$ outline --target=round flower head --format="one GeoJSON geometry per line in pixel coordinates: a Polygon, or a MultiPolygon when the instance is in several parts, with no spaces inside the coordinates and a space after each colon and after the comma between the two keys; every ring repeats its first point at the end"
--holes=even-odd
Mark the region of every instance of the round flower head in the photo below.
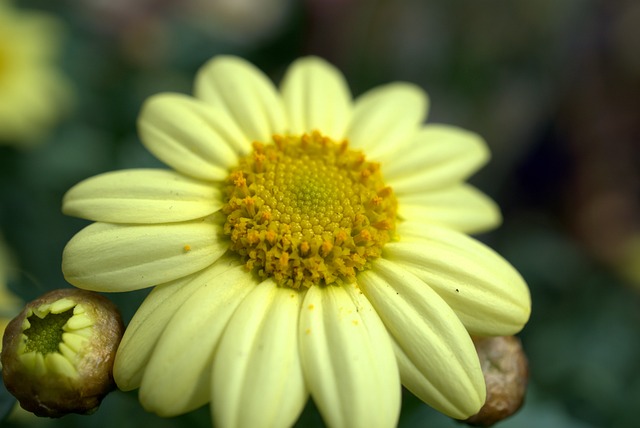
{"type": "Polygon", "coordinates": [[[531,313],[528,288],[517,272],[501,257],[464,233],[486,230],[501,220],[494,202],[463,181],[488,160],[487,148],[478,135],[446,125],[422,125],[427,109],[427,96],[416,85],[397,83],[374,89],[353,101],[343,76],[327,62],[314,57],[297,60],[286,73],[279,90],[256,68],[240,58],[222,56],[209,61],[197,74],[194,97],[164,93],[147,100],[139,119],[140,137],[147,148],[173,170],[138,169],[107,173],[79,183],[64,196],[63,212],[96,221],[73,237],[63,253],[63,270],[70,283],[85,289],[120,292],[155,286],[132,319],[117,353],[113,376],[122,390],[138,389],[142,406],[165,417],[182,414],[210,402],[215,426],[292,426],[311,395],[328,426],[394,426],[400,413],[401,384],[432,407],[461,420],[479,411],[485,400],[485,383],[471,336],[512,335],[521,329],[531,313]]]}
{"type": "Polygon", "coordinates": [[[69,84],[53,63],[60,50],[59,42],[62,28],[59,21],[45,13],[22,11],[13,7],[10,1],[0,1],[0,144],[15,143],[27,144],[37,142],[58,119],[69,103],[69,84]]]}
{"type": "Polygon", "coordinates": [[[3,368],[2,376],[5,386],[19,401],[23,408],[40,416],[60,417],[70,413],[88,414],[95,411],[106,394],[115,388],[112,373],[112,368],[116,350],[125,328],[115,305],[99,294],[70,288],[54,290],[28,303],[22,311],[7,326],[3,336],[3,347],[1,357],[3,368]]]}

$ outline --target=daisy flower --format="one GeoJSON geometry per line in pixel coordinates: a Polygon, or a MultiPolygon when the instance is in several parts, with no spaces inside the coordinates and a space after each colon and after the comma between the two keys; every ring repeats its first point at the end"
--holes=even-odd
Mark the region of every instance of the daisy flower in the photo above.
{"type": "Polygon", "coordinates": [[[114,378],[123,391],[138,388],[140,400],[145,409],[170,418],[209,403],[215,426],[292,426],[310,395],[329,427],[392,426],[398,421],[402,384],[428,405],[461,420],[477,412],[485,401],[485,383],[471,336],[513,335],[527,322],[531,308],[528,287],[514,268],[492,250],[465,234],[497,226],[501,214],[491,200],[463,181],[489,159],[483,140],[473,133],[445,125],[423,124],[428,100],[421,88],[401,82],[382,86],[353,100],[343,75],[331,65],[315,57],[298,59],[286,72],[279,90],[255,67],[241,58],[222,56],[210,60],[197,74],[193,96],[163,93],[147,100],[138,119],[142,143],[172,170],[142,169],[111,172],[80,182],[64,195],[63,212],[95,221],[73,237],[63,252],[63,271],[68,281],[79,288],[117,293],[155,286],[131,321],[115,358],[114,378]]]}
{"type": "Polygon", "coordinates": [[[61,23],[54,17],[44,13],[19,10],[13,7],[10,1],[0,1],[0,144],[15,143],[26,144],[38,141],[51,128],[68,106],[70,95],[69,83],[53,63],[59,53],[62,28],[61,23]]]}

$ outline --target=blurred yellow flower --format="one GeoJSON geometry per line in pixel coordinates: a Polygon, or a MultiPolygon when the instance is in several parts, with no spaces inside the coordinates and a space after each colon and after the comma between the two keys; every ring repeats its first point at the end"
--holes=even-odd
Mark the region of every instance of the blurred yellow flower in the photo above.
{"type": "Polygon", "coordinates": [[[126,291],[156,286],[131,320],[115,359],[114,376],[120,389],[139,389],[143,407],[164,416],[180,415],[210,402],[215,426],[292,426],[311,395],[328,426],[395,426],[400,412],[401,383],[426,403],[454,418],[463,419],[477,412],[485,401],[485,383],[471,336],[513,335],[521,329],[530,316],[530,292],[520,275],[498,254],[465,234],[494,228],[501,220],[495,203],[464,181],[489,159],[485,141],[473,133],[445,125],[423,124],[428,102],[425,92],[412,84],[396,83],[376,88],[353,100],[343,75],[327,62],[314,57],[297,60],[287,71],[279,91],[257,68],[240,58],[221,56],[210,61],[197,74],[194,97],[162,93],[148,100],[139,117],[140,138],[149,150],[174,170],[138,169],[107,173],[81,182],[64,195],[63,212],[95,221],[71,239],[63,252],[63,271],[68,281],[81,288],[102,291],[126,291]]]}
{"type": "MultiPolygon", "coordinates": [[[[8,289],[7,284],[10,277],[10,273],[12,264],[10,254],[1,235],[0,238],[0,339],[8,323],[19,313],[22,308],[23,303],[20,298],[15,295],[8,289]]],[[[0,351],[2,350],[2,340],[0,340],[0,351]]]]}
{"type": "Polygon", "coordinates": [[[40,141],[43,137],[60,118],[61,114],[68,108],[70,100],[70,88],[69,83],[56,66],[55,61],[59,53],[62,28],[62,23],[52,16],[39,12],[25,11],[14,8],[10,1],[1,1],[0,6],[0,144],[32,144],[40,141]]]}

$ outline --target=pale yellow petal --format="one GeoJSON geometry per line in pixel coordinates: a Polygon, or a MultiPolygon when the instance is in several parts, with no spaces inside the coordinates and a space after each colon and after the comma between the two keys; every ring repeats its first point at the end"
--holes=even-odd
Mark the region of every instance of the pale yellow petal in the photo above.
{"type": "Polygon", "coordinates": [[[409,390],[432,407],[454,418],[464,419],[477,412],[484,403],[486,394],[484,380],[475,348],[468,333],[456,315],[443,299],[413,274],[384,259],[378,259],[372,263],[372,269],[362,272],[357,276],[360,287],[373,306],[401,351],[422,376],[406,376],[409,372],[402,369],[402,354],[397,361],[401,364],[402,382],[409,390]]]}
{"type": "Polygon", "coordinates": [[[193,410],[207,403],[210,396],[210,381],[213,356],[220,338],[231,316],[247,294],[256,286],[256,281],[237,260],[231,264],[227,261],[221,260],[197,278],[199,286],[177,310],[160,337],[144,373],[140,389],[140,400],[144,408],[165,417],[175,416],[193,410]]]}
{"type": "Polygon", "coordinates": [[[251,146],[236,125],[223,111],[214,108],[194,98],[179,94],[164,93],[150,97],[144,105],[138,120],[140,138],[147,149],[166,164],[185,175],[203,180],[222,180],[227,177],[229,168],[237,164],[238,156],[249,152],[251,146]]]}
{"type": "Polygon", "coordinates": [[[139,388],[144,370],[159,337],[175,311],[193,291],[193,286],[187,286],[194,283],[193,278],[199,274],[193,274],[154,288],[137,310],[127,328],[117,351],[113,369],[114,378],[119,389],[127,391],[139,388]]]}
{"type": "Polygon", "coordinates": [[[165,283],[198,271],[212,264],[226,251],[228,244],[223,236],[219,220],[208,218],[189,222],[152,225],[120,225],[108,223],[95,223],[78,232],[67,244],[63,252],[62,269],[67,281],[80,288],[98,291],[128,291],[165,283]]]}
{"type": "Polygon", "coordinates": [[[241,58],[229,56],[217,56],[202,67],[196,77],[194,93],[196,97],[215,107],[227,113],[243,131],[248,141],[270,141],[273,134],[286,132],[286,120],[281,98],[272,82],[255,66],[241,58]]]}
{"type": "MultiPolygon", "coordinates": [[[[430,376],[430,373],[426,370],[418,368],[416,364],[410,359],[402,348],[393,339],[393,345],[403,385],[413,394],[437,410],[456,419],[465,419],[474,412],[470,410],[461,410],[448,403],[455,401],[455,397],[451,397],[447,392],[447,387],[435,385],[430,376]]],[[[455,382],[451,377],[448,381],[455,382]]],[[[471,410],[472,406],[466,406],[471,410]]]]}
{"type": "Polygon", "coordinates": [[[299,314],[303,293],[284,287],[279,287],[270,279],[257,286],[253,286],[250,293],[233,315],[222,337],[215,357],[211,379],[211,413],[216,426],[225,427],[289,427],[295,423],[303,409],[308,397],[301,366],[297,335],[299,314]]]}
{"type": "Polygon", "coordinates": [[[479,135],[462,129],[450,126],[429,124],[423,127],[412,139],[405,149],[384,164],[383,172],[388,184],[393,188],[396,194],[404,194],[421,193],[425,191],[447,187],[465,180],[488,161],[490,154],[485,142],[479,135]]]}
{"type": "Polygon", "coordinates": [[[419,87],[405,83],[393,83],[373,89],[356,99],[352,120],[347,131],[347,136],[353,148],[363,150],[368,159],[384,161],[387,155],[396,151],[415,135],[426,115],[428,100],[426,95],[419,87]]]}
{"type": "Polygon", "coordinates": [[[478,241],[463,234],[445,228],[429,227],[417,224],[405,223],[399,225],[397,232],[400,237],[400,242],[391,242],[384,247],[384,257],[411,271],[437,292],[456,313],[469,332],[476,335],[512,335],[520,331],[528,320],[531,309],[531,302],[528,287],[518,272],[503,258],[488,247],[478,241]]]}
{"type": "Polygon", "coordinates": [[[211,277],[223,274],[237,264],[235,255],[224,254],[216,263],[202,271],[155,287],[143,302],[128,325],[117,352],[114,364],[114,378],[119,388],[125,391],[138,388],[141,383],[143,374],[151,355],[160,336],[176,312],[181,306],[194,292],[207,285],[211,277]]]}
{"type": "Polygon", "coordinates": [[[78,375],[78,370],[71,361],[66,358],[61,354],[57,352],[51,352],[44,355],[44,363],[46,367],[46,371],[49,373],[54,373],[54,377],[56,374],[60,378],[66,378],[77,379],[78,375]]]}
{"type": "Polygon", "coordinates": [[[471,185],[464,183],[456,186],[420,194],[398,196],[398,214],[401,218],[411,222],[418,222],[426,224],[434,224],[448,227],[464,233],[478,233],[493,229],[503,221],[499,207],[493,200],[471,185]]]}
{"type": "Polygon", "coordinates": [[[282,82],[282,93],[290,127],[289,132],[296,134],[308,133],[316,130],[327,136],[336,140],[344,139],[346,127],[351,115],[352,107],[351,94],[343,75],[334,67],[322,59],[315,57],[308,57],[295,61],[288,70],[282,82]]]}
{"type": "Polygon", "coordinates": [[[354,286],[329,286],[325,287],[311,287],[307,292],[302,307],[299,335],[303,368],[311,394],[328,426],[337,427],[390,427],[397,423],[400,407],[400,388],[398,371],[389,336],[375,311],[367,300],[354,286]]]}
{"type": "Polygon", "coordinates": [[[206,216],[222,208],[222,200],[220,192],[213,184],[195,180],[173,171],[155,169],[133,169],[106,173],[85,180],[72,187],[65,195],[63,201],[63,210],[65,214],[96,221],[119,223],[164,223],[190,220],[206,216]]]}

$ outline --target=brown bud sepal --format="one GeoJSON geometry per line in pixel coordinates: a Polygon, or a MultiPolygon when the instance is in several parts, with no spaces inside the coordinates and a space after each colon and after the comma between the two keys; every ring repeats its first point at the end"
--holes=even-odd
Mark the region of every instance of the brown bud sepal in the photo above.
{"type": "Polygon", "coordinates": [[[509,417],[519,410],[524,400],[528,378],[528,362],[519,339],[513,336],[502,336],[498,337],[474,337],[473,339],[480,361],[487,389],[487,395],[485,403],[478,413],[465,420],[467,424],[475,426],[489,427],[500,421],[509,417]]]}
{"type": "Polygon", "coordinates": [[[27,304],[23,311],[9,323],[4,333],[1,359],[5,386],[18,400],[23,408],[39,416],[60,417],[70,413],[89,414],[96,410],[106,394],[115,388],[112,371],[115,354],[124,331],[124,326],[117,307],[106,298],[93,292],[70,288],[52,291],[27,304]]]}

